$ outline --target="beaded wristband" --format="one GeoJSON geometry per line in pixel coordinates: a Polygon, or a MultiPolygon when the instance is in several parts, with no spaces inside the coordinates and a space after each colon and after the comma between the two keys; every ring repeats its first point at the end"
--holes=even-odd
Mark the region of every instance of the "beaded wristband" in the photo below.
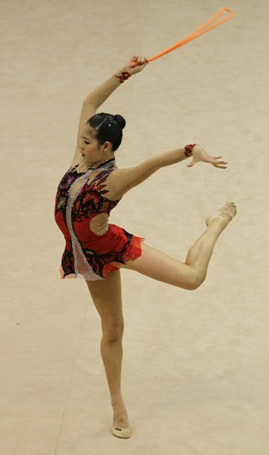
{"type": "Polygon", "coordinates": [[[185,156],[189,157],[192,156],[192,150],[195,145],[198,145],[196,144],[188,144],[190,145],[186,145],[184,148],[185,152],[184,151],[185,155],[185,156]]]}
{"type": "Polygon", "coordinates": [[[122,83],[130,77],[132,75],[129,72],[125,71],[123,71],[120,76],[116,75],[114,76],[118,79],[120,79],[118,80],[122,83]]]}

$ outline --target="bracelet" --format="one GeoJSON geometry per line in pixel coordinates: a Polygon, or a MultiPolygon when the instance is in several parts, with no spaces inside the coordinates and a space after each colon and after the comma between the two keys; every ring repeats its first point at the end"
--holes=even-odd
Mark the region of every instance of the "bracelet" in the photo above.
{"type": "Polygon", "coordinates": [[[122,83],[130,77],[132,75],[129,72],[125,71],[123,71],[120,76],[116,75],[114,76],[118,79],[120,79],[118,80],[122,83]]]}
{"type": "Polygon", "coordinates": [[[196,144],[188,144],[190,145],[186,145],[184,148],[185,152],[184,152],[186,157],[188,157],[192,156],[192,150],[195,145],[198,145],[196,144]]]}

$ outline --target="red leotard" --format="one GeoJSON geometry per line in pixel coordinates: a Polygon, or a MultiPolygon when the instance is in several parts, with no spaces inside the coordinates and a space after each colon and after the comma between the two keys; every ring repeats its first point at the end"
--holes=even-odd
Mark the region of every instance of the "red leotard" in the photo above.
{"type": "Polygon", "coordinates": [[[108,272],[118,270],[121,264],[125,264],[126,261],[138,258],[141,254],[141,243],[144,239],[134,236],[118,226],[111,224],[107,224],[106,232],[101,235],[91,229],[93,218],[104,213],[109,217],[110,211],[120,202],[109,200],[104,195],[109,192],[106,188],[106,179],[115,168],[115,160],[113,159],[95,169],[92,168],[85,172],[77,172],[77,165],[70,169],[64,176],[58,186],[55,204],[55,219],[66,240],[66,246],[62,258],[62,262],[60,270],[62,279],[67,278],[82,278],[93,281],[105,278],[108,272]],[[88,182],[90,173],[100,171],[89,184],[88,182]]]}

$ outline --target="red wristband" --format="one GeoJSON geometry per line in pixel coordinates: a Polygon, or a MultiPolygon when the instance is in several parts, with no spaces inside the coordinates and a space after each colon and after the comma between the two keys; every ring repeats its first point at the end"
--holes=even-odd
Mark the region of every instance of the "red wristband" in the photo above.
{"type": "Polygon", "coordinates": [[[184,151],[185,155],[185,156],[189,157],[192,156],[192,150],[195,145],[198,145],[196,144],[188,144],[190,145],[186,145],[184,148],[185,152],[184,151]]]}
{"type": "Polygon", "coordinates": [[[122,83],[130,77],[132,75],[129,72],[125,71],[123,72],[122,72],[120,76],[116,75],[114,76],[118,79],[120,79],[118,80],[122,83]]]}

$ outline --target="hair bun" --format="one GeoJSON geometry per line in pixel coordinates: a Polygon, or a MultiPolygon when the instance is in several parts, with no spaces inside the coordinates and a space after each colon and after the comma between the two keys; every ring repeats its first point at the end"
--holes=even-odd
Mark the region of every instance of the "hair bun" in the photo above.
{"type": "Polygon", "coordinates": [[[117,124],[118,124],[123,130],[126,124],[126,122],[124,118],[120,115],[114,115],[113,117],[117,124]]]}

